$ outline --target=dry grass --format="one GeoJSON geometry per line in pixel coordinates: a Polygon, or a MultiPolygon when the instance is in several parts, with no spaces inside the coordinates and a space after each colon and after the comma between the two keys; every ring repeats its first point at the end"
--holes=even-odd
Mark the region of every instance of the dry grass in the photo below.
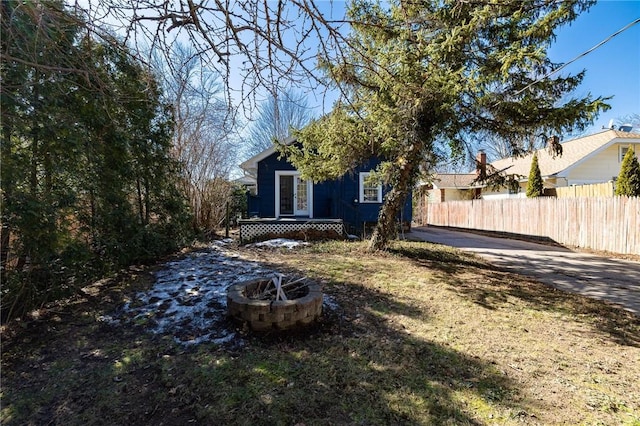
{"type": "Polygon", "coordinates": [[[563,293],[519,276],[498,271],[474,257],[427,243],[397,242],[390,253],[367,254],[361,243],[329,242],[296,251],[265,251],[242,249],[243,255],[292,272],[305,274],[323,283],[327,294],[340,304],[337,310],[327,312],[321,323],[300,334],[245,336],[245,345],[176,347],[169,337],[150,336],[137,326],[115,328],[95,321],[96,316],[113,309],[127,293],[150,284],[145,274],[102,286],[100,303],[81,300],[43,312],[41,318],[5,328],[2,358],[2,424],[232,424],[245,425],[468,424],[577,424],[640,425],[640,320],[624,311],[593,300],[563,293]]]}

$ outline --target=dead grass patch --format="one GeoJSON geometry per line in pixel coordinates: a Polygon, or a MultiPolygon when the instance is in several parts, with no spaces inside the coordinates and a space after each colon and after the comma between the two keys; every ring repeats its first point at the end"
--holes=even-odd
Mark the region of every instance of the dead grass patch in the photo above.
{"type": "Polygon", "coordinates": [[[4,327],[2,357],[2,424],[232,424],[236,425],[417,424],[590,424],[625,425],[640,424],[640,321],[631,314],[603,303],[561,292],[519,276],[498,271],[473,256],[427,243],[397,242],[389,253],[367,254],[364,243],[326,242],[295,251],[240,249],[242,255],[324,283],[324,291],[338,303],[337,310],[327,310],[320,323],[301,333],[244,335],[244,345],[181,347],[174,344],[170,336],[155,336],[136,325],[115,327],[95,320],[129,297],[132,291],[152,284],[145,270],[102,285],[89,299],[80,299],[44,310],[38,318],[4,327]]]}

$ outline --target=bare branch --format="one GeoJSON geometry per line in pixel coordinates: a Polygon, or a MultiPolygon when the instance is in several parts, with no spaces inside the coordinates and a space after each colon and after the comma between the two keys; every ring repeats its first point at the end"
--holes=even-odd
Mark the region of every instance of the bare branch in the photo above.
{"type": "MultiPolygon", "coordinates": [[[[238,105],[245,103],[255,106],[257,98],[264,97],[264,93],[275,93],[294,84],[301,90],[316,91],[326,85],[318,68],[318,57],[332,58],[348,41],[342,29],[350,24],[343,17],[343,10],[338,11],[338,19],[327,19],[325,6],[321,10],[317,2],[306,0],[273,1],[259,0],[176,0],[159,3],[153,0],[103,0],[96,2],[90,1],[83,11],[92,18],[88,24],[93,28],[111,28],[127,40],[130,45],[138,50],[140,58],[152,49],[166,54],[177,41],[189,43],[194,49],[194,53],[222,76],[228,102],[238,105]]],[[[67,0],[74,3],[78,9],[80,0],[67,0]]]]}

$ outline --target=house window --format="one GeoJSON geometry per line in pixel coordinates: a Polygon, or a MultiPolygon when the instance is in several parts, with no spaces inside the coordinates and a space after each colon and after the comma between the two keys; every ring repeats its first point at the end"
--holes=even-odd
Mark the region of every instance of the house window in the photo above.
{"type": "Polygon", "coordinates": [[[382,185],[376,182],[369,181],[370,172],[361,172],[359,175],[359,201],[362,203],[382,203],[382,185]]]}
{"type": "Polygon", "coordinates": [[[623,162],[622,161],[630,147],[628,146],[620,146],[619,153],[620,151],[619,162],[623,162]]]}
{"type": "Polygon", "coordinates": [[[637,158],[640,158],[640,157],[638,157],[638,153],[639,149],[638,150],[638,145],[630,146],[632,145],[628,145],[626,146],[620,146],[619,149],[619,162],[622,162],[625,156],[629,149],[633,149],[636,157],[637,158]]]}

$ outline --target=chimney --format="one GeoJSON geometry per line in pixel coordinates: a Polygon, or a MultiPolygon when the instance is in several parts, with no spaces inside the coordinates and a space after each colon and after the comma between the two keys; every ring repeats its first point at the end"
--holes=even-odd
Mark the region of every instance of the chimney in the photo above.
{"type": "Polygon", "coordinates": [[[486,154],[483,150],[479,150],[476,157],[476,174],[477,178],[484,179],[486,176],[486,165],[487,167],[486,158],[486,154]]]}
{"type": "Polygon", "coordinates": [[[554,158],[558,156],[562,156],[563,152],[563,147],[560,141],[559,137],[554,135],[554,136],[549,137],[547,140],[547,145],[546,147],[549,154],[554,158]]]}

